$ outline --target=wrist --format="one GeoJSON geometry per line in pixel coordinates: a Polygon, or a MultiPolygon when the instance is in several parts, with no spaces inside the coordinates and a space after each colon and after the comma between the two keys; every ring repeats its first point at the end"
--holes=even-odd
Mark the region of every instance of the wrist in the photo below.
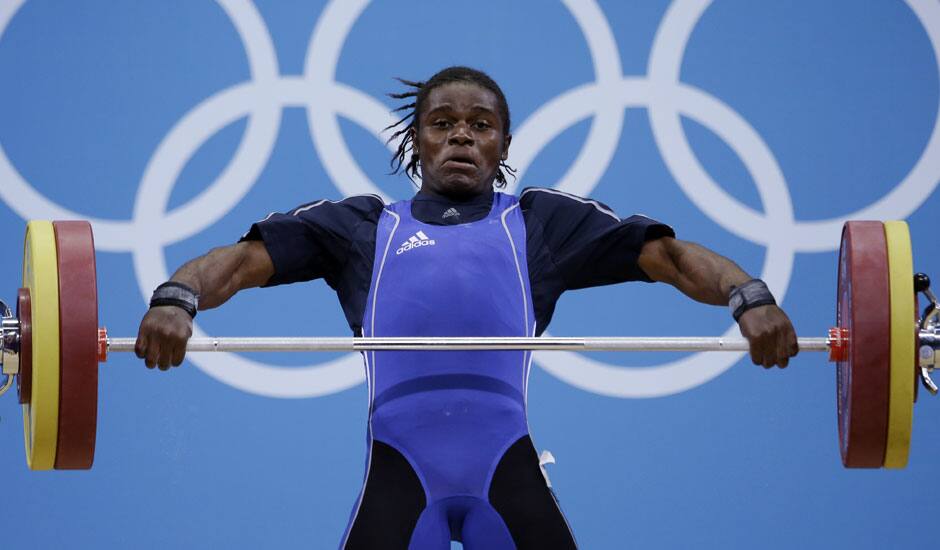
{"type": "Polygon", "coordinates": [[[189,314],[191,318],[195,317],[198,309],[199,295],[189,286],[179,282],[173,281],[167,281],[156,288],[152,295],[149,305],[151,308],[163,306],[174,306],[184,310],[189,314]]]}
{"type": "Polygon", "coordinates": [[[747,310],[766,305],[776,305],[776,301],[765,283],[759,279],[753,279],[737,286],[733,286],[729,296],[729,308],[736,323],[740,318],[747,310]]]}

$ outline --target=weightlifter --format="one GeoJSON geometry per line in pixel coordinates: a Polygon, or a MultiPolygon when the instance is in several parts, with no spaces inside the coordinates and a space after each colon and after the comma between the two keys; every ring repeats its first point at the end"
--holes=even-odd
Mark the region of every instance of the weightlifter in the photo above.
{"type": "MultiPolygon", "coordinates": [[[[323,278],[335,291],[355,336],[538,336],[548,327],[556,302],[563,291],[629,281],[666,282],[698,302],[730,306],[756,365],[785,367],[798,350],[794,328],[763,283],[751,277],[731,261],[699,245],[678,240],[670,227],[641,215],[620,219],[602,203],[548,189],[526,188],[518,197],[499,192],[512,169],[505,164],[511,141],[509,108],[502,90],[487,74],[464,67],[449,67],[424,82],[401,81],[411,89],[392,96],[409,102],[392,138],[402,138],[392,165],[412,177],[420,175],[422,187],[412,199],[389,204],[372,195],[309,203],[254,224],[238,244],[216,249],[187,263],[156,290],[139,330],[135,353],[152,369],[181,365],[196,310],[218,307],[240,290],[323,278]]],[[[367,466],[364,484],[341,544],[348,549],[447,549],[451,540],[462,540],[466,548],[507,549],[575,548],[575,540],[542,474],[526,422],[526,387],[531,351],[385,351],[364,353],[370,399],[367,466]]]]}

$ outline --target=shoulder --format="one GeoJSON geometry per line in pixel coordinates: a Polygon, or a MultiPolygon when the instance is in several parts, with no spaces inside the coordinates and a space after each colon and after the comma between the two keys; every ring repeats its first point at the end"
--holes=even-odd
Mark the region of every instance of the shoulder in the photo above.
{"type": "Polygon", "coordinates": [[[303,204],[290,211],[290,215],[302,217],[333,213],[351,215],[358,215],[365,218],[377,216],[385,206],[384,200],[376,194],[364,194],[351,196],[337,201],[323,199],[303,204]]]}
{"type": "Polygon", "coordinates": [[[282,213],[273,212],[253,224],[247,233],[242,236],[242,240],[253,240],[275,235],[281,237],[311,231],[315,232],[324,231],[337,235],[350,234],[364,222],[375,222],[379,217],[385,205],[381,197],[372,194],[354,196],[336,201],[325,199],[308,202],[282,213]]]}
{"type": "Polygon", "coordinates": [[[614,222],[619,222],[620,218],[607,205],[595,200],[578,196],[554,189],[535,187],[527,187],[519,194],[520,207],[525,211],[529,211],[545,221],[558,215],[596,215],[607,218],[614,222]]]}

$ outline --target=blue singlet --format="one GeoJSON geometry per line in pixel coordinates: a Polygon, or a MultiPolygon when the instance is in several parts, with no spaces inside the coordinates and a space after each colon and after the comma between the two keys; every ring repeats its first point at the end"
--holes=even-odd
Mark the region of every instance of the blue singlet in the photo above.
{"type": "MultiPolygon", "coordinates": [[[[528,432],[526,416],[526,389],[531,353],[523,351],[470,351],[422,352],[399,351],[366,353],[370,401],[369,427],[370,447],[377,440],[394,448],[408,461],[425,492],[426,505],[411,536],[410,548],[448,548],[452,526],[460,526],[457,536],[469,546],[494,549],[515,548],[509,530],[487,498],[493,474],[504,453],[528,432]]],[[[376,238],[376,258],[363,326],[364,336],[534,336],[535,328],[526,262],[525,226],[516,197],[496,192],[489,216],[468,224],[446,226],[425,224],[412,218],[410,200],[389,205],[380,217],[376,238]]]]}

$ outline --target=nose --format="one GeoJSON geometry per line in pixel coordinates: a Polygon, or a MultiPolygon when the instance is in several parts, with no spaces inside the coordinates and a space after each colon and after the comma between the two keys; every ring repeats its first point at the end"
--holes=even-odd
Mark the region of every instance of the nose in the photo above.
{"type": "Polygon", "coordinates": [[[470,145],[473,143],[473,139],[472,135],[469,131],[469,126],[464,122],[459,122],[454,125],[448,139],[449,144],[456,145],[470,145]]]}

